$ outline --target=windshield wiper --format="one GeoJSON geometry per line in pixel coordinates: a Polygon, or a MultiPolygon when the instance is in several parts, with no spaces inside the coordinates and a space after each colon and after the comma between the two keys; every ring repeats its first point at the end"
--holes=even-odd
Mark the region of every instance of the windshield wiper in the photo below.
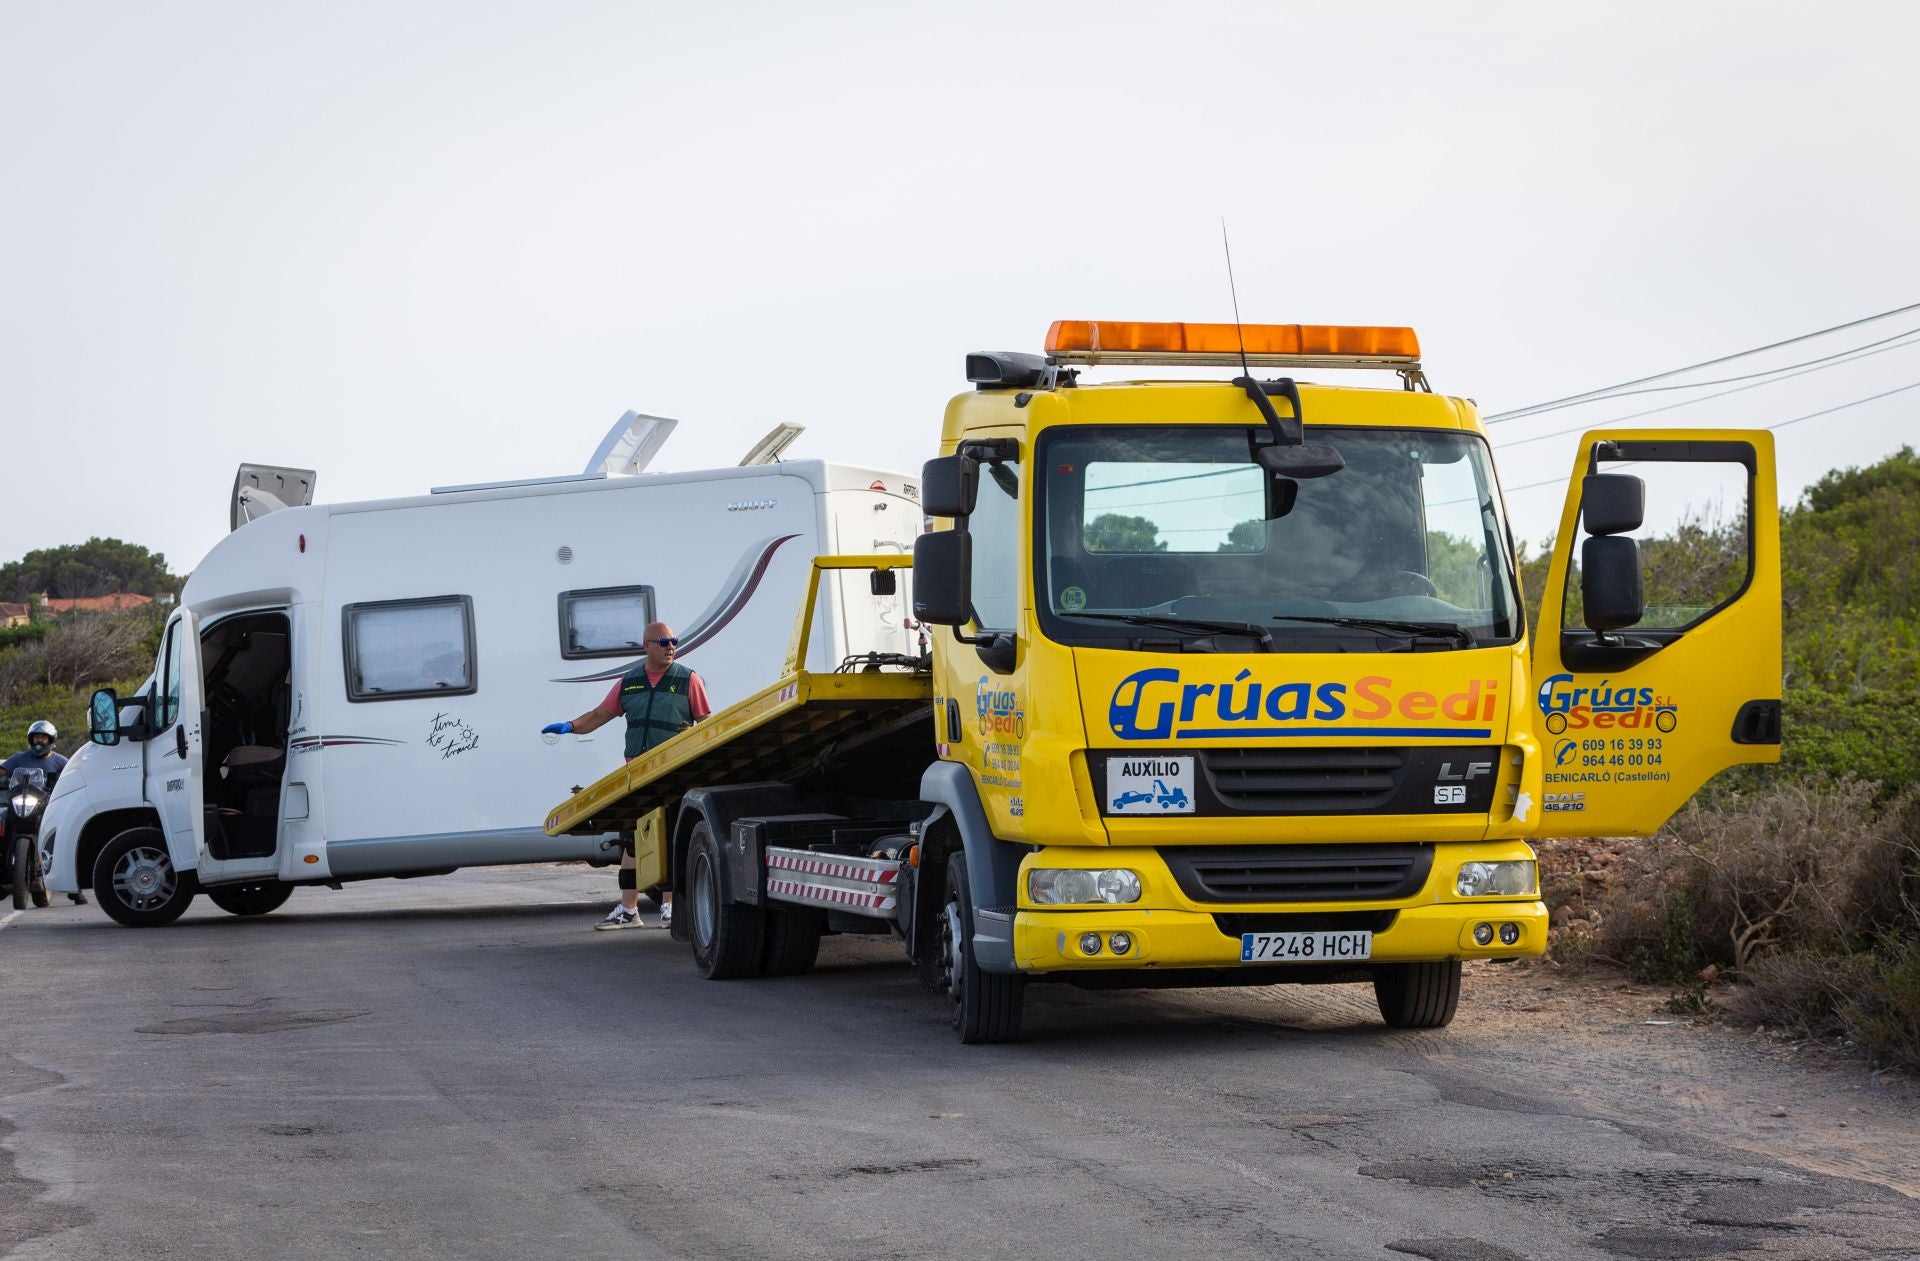
{"type": "Polygon", "coordinates": [[[1184,617],[1176,615],[1126,614],[1091,612],[1071,612],[1063,615],[1073,617],[1123,622],[1134,625],[1161,627],[1178,630],[1196,630],[1245,636],[1256,639],[1266,651],[1273,651],[1272,635],[1265,627],[1253,623],[1184,617]]]}
{"type": "Polygon", "coordinates": [[[1454,639],[1463,647],[1472,647],[1476,641],[1471,631],[1460,625],[1392,619],[1359,617],[1338,617],[1278,614],[1273,616],[1275,620],[1281,620],[1385,631],[1391,633],[1444,637],[1454,639]]]}

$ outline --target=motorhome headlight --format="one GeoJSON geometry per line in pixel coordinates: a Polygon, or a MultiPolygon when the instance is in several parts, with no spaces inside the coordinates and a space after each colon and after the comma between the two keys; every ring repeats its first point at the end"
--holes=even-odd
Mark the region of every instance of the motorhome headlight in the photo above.
{"type": "Polygon", "coordinates": [[[1028,900],[1036,905],[1115,904],[1138,902],[1143,887],[1138,873],[1128,869],[1060,869],[1034,868],[1027,873],[1028,900]]]}
{"type": "Polygon", "coordinates": [[[1456,893],[1462,897],[1507,896],[1525,895],[1534,891],[1536,862],[1530,860],[1490,862],[1466,862],[1460,867],[1456,885],[1456,893]]]}

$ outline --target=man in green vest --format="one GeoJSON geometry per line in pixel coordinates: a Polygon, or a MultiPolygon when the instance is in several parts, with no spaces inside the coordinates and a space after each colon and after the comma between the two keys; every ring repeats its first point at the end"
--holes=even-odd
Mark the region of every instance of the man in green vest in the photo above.
{"type": "MultiPolygon", "coordinates": [[[[589,733],[617,717],[626,717],[624,755],[629,761],[711,714],[711,710],[701,676],[675,661],[678,638],[665,622],[649,623],[645,631],[645,656],[616,681],[600,704],[570,722],[553,723],[541,729],[543,734],[589,733]]],[[[643,926],[637,907],[639,894],[634,855],[630,846],[624,854],[619,875],[620,903],[594,927],[604,930],[643,926]]],[[[670,892],[663,895],[661,927],[671,924],[672,905],[670,892]]]]}

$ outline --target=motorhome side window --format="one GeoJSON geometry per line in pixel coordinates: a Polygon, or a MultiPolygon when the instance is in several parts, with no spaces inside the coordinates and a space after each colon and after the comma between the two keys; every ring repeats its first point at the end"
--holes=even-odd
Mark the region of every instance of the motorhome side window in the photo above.
{"type": "Polygon", "coordinates": [[[180,622],[176,620],[168,628],[161,660],[159,702],[153,728],[157,733],[171,726],[179,714],[182,694],[181,665],[182,651],[180,622]]]}
{"type": "Polygon", "coordinates": [[[654,620],[654,594],[651,586],[626,586],[561,592],[559,602],[561,655],[568,659],[605,656],[633,656],[644,651],[644,628],[654,620]]]}
{"type": "Polygon", "coordinates": [[[475,650],[471,597],[447,596],[384,602],[351,604],[343,609],[347,698],[356,702],[469,693],[476,691],[475,650]]]}

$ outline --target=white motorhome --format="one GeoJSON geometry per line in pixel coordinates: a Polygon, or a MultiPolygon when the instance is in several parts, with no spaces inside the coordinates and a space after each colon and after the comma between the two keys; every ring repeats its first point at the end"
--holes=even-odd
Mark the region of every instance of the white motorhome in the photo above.
{"type": "MultiPolygon", "coordinates": [[[[623,723],[586,736],[542,737],[541,726],[591,709],[640,656],[644,625],[657,617],[676,627],[679,657],[700,673],[717,710],[779,676],[813,555],[909,551],[922,525],[915,478],[809,460],[682,473],[639,473],[672,422],[627,414],[583,476],[451,489],[413,498],[313,506],[310,473],[244,466],[233,504],[235,527],[196,567],[164,632],[153,679],[133,699],[96,695],[93,738],[63,774],[41,830],[49,886],[66,893],[91,887],[109,915],[133,926],[170,923],[199,890],[236,915],[271,911],[298,885],[442,873],[464,866],[560,860],[617,861],[615,838],[548,839],[541,827],[549,805],[619,764],[623,723]]],[[[875,593],[862,575],[830,592],[813,627],[808,668],[830,670],[852,654],[922,652],[907,592],[875,593]]]]}

